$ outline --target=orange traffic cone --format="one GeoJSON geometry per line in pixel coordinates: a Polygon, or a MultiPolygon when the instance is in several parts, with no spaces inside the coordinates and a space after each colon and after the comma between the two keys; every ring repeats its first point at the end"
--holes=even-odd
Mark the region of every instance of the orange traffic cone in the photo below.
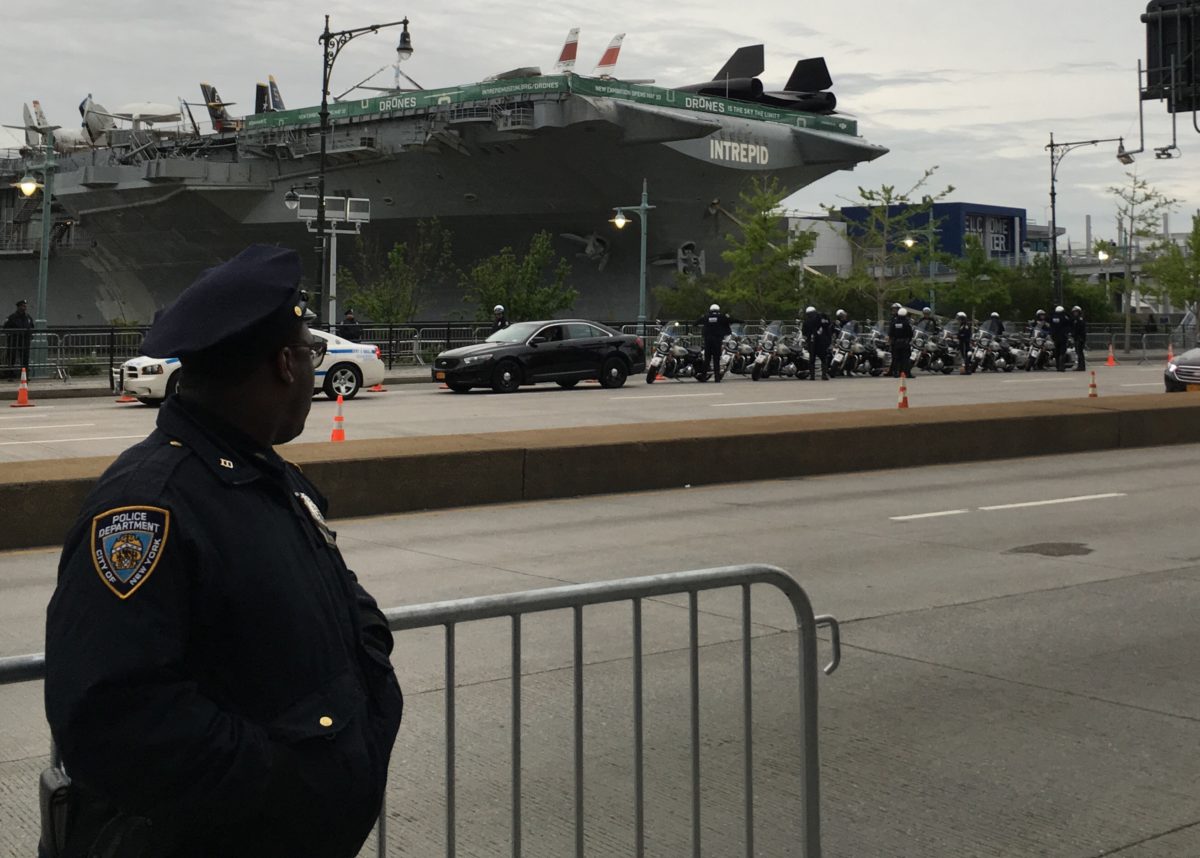
{"type": "Polygon", "coordinates": [[[122,395],[114,401],[117,403],[134,403],[138,401],[137,399],[126,392],[122,390],[122,395]]]}
{"type": "Polygon", "coordinates": [[[26,368],[22,368],[17,401],[10,404],[10,407],[34,407],[34,403],[30,402],[28,397],[27,376],[26,368]]]}
{"type": "Polygon", "coordinates": [[[907,395],[906,378],[906,373],[902,371],[900,375],[900,381],[897,407],[900,409],[907,409],[909,406],[907,395]]]}
{"type": "Polygon", "coordinates": [[[1110,342],[1108,349],[1108,356],[1105,365],[1109,367],[1116,366],[1119,364],[1115,359],[1113,351],[1113,347],[1110,342]]]}
{"type": "Polygon", "coordinates": [[[370,391],[368,392],[386,392],[386,389],[382,383],[380,382],[367,389],[370,391]]]}
{"type": "Polygon", "coordinates": [[[1097,398],[1098,396],[1095,372],[1093,369],[1090,373],[1089,393],[1088,394],[1089,398],[1097,398]]]}
{"type": "Polygon", "coordinates": [[[345,438],[343,408],[343,396],[339,394],[337,400],[337,413],[334,418],[334,426],[331,435],[330,442],[344,442],[345,438]]]}
{"type": "Polygon", "coordinates": [[[1174,362],[1173,345],[1169,340],[1168,344],[1167,361],[1169,363],[1174,362]]]}

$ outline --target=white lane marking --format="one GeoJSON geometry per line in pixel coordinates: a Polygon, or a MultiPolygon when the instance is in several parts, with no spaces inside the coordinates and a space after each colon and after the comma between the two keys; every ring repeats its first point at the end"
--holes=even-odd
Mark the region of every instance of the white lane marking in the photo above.
{"type": "MultiPolygon", "coordinates": [[[[647,395],[637,396],[637,398],[682,398],[705,397],[718,397],[724,395],[721,393],[699,393],[695,394],[677,394],[647,395]]],[[[619,396],[617,397],[608,397],[612,400],[628,400],[627,396],[619,396]]]]}
{"type": "Polygon", "coordinates": [[[4,415],[0,416],[0,420],[32,419],[47,411],[53,409],[57,406],[44,406],[38,405],[38,411],[25,411],[21,413],[4,415]]]}
{"type": "Polygon", "coordinates": [[[145,438],[147,434],[140,434],[138,435],[116,436],[101,436],[53,439],[42,439],[19,441],[12,441],[0,442],[0,446],[6,446],[40,444],[62,443],[86,441],[97,441],[139,439],[145,438]]]}
{"type": "Polygon", "coordinates": [[[968,508],[951,510],[910,515],[890,517],[891,521],[904,521],[929,518],[966,514],[970,512],[968,508]]]}
{"type": "Polygon", "coordinates": [[[1105,493],[1100,494],[1071,497],[1009,504],[978,507],[982,511],[991,511],[1069,503],[1124,497],[1127,493],[1105,493]]]}
{"type": "Polygon", "coordinates": [[[4,427],[9,431],[20,431],[37,429],[77,428],[97,425],[93,423],[80,423],[78,424],[49,424],[28,426],[28,425],[4,427]]]}
{"type": "Polygon", "coordinates": [[[1027,379],[1006,379],[1001,381],[1001,383],[1056,383],[1073,382],[1074,378],[1029,378],[1027,379]]]}
{"type": "Polygon", "coordinates": [[[790,400],[762,401],[758,402],[742,402],[715,404],[710,405],[710,407],[728,407],[784,404],[803,403],[836,401],[835,397],[817,398],[790,400]]]}
{"type": "Polygon", "coordinates": [[[1157,387],[1162,386],[1162,382],[1153,382],[1149,383],[1130,383],[1118,385],[1121,387],[1138,387],[1153,386],[1157,387]]]}

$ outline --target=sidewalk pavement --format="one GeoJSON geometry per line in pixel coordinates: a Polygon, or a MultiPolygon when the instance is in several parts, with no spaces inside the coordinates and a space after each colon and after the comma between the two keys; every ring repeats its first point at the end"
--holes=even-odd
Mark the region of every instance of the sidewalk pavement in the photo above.
{"type": "MultiPolygon", "coordinates": [[[[101,375],[79,377],[64,381],[52,378],[42,379],[29,379],[28,387],[32,399],[52,399],[113,396],[118,397],[121,393],[112,391],[107,375],[101,375]]],[[[396,366],[385,372],[384,385],[390,385],[431,383],[431,369],[427,366],[396,366]]],[[[0,391],[10,389],[15,392],[19,386],[19,380],[6,379],[0,383],[0,391]]]]}

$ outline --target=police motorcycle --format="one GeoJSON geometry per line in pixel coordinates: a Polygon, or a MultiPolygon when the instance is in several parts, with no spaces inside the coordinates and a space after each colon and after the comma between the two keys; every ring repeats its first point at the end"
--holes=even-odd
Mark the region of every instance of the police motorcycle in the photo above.
{"type": "Polygon", "coordinates": [[[877,377],[889,372],[892,356],[887,331],[883,323],[876,323],[862,337],[866,350],[866,356],[870,375],[877,377]]]}
{"type": "Polygon", "coordinates": [[[646,384],[652,384],[660,374],[665,378],[679,379],[693,377],[698,381],[707,381],[709,373],[702,350],[686,345],[687,328],[679,322],[672,322],[662,328],[655,343],[653,355],[647,367],[646,384]]]}
{"type": "Polygon", "coordinates": [[[772,321],[764,329],[759,339],[754,359],[750,369],[751,379],[755,381],[769,377],[773,374],[779,374],[783,366],[783,361],[779,351],[782,326],[781,321],[772,321]]]}
{"type": "Polygon", "coordinates": [[[754,362],[756,351],[755,341],[745,333],[743,326],[739,323],[731,326],[732,333],[724,339],[721,367],[723,373],[731,372],[741,375],[746,373],[754,362]]]}
{"type": "Polygon", "coordinates": [[[838,334],[831,347],[830,374],[836,376],[864,375],[870,372],[871,365],[870,356],[870,345],[859,321],[849,320],[842,324],[838,334]]]}
{"type": "Polygon", "coordinates": [[[780,374],[784,376],[802,378],[807,377],[812,365],[813,357],[806,348],[801,330],[798,327],[792,335],[782,337],[778,344],[777,351],[781,361],[780,374]]]}
{"type": "Polygon", "coordinates": [[[1023,336],[1019,359],[1020,368],[1028,370],[1037,369],[1046,369],[1053,358],[1053,345],[1049,335],[1049,330],[1045,323],[1035,320],[1031,325],[1029,331],[1023,336]]]}
{"type": "Polygon", "coordinates": [[[981,327],[976,330],[972,343],[972,357],[975,368],[981,371],[999,371],[1010,372],[1015,369],[1017,361],[1016,355],[1010,347],[1007,339],[981,327]]]}
{"type": "Polygon", "coordinates": [[[936,372],[942,369],[942,361],[940,357],[942,350],[939,339],[930,325],[922,320],[913,326],[913,337],[911,345],[910,365],[914,371],[918,369],[928,372],[936,372]],[[937,361],[936,368],[933,364],[937,361]]]}

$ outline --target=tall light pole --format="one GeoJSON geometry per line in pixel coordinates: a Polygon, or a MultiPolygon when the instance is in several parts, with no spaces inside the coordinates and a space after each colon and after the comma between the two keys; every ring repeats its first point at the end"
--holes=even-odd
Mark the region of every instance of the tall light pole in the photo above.
{"type": "MultiPolygon", "coordinates": [[[[51,241],[53,176],[55,165],[53,132],[60,126],[40,126],[34,129],[42,135],[44,146],[44,158],[42,164],[32,165],[30,169],[43,174],[43,181],[40,185],[43,192],[42,215],[42,230],[34,323],[35,329],[31,345],[30,375],[38,375],[34,367],[44,370],[47,366],[47,315],[48,267],[51,241]]],[[[26,175],[16,184],[25,197],[31,197],[40,184],[30,175],[26,175]]]]}
{"type": "Polygon", "coordinates": [[[1080,147],[1096,145],[1102,143],[1119,142],[1117,157],[1123,164],[1131,163],[1133,159],[1123,146],[1123,138],[1109,138],[1055,143],[1052,131],[1049,144],[1045,147],[1050,153],[1050,192],[1052,256],[1051,261],[1054,305],[1061,305],[1063,301],[1062,281],[1057,244],[1056,203],[1056,176],[1058,165],[1068,152],[1080,147]]]}
{"type": "Polygon", "coordinates": [[[624,206],[614,207],[615,215],[612,221],[618,229],[623,229],[628,220],[625,214],[626,210],[638,213],[641,225],[640,275],[638,320],[641,337],[646,337],[646,287],[647,265],[647,234],[648,212],[656,207],[648,204],[647,180],[644,178],[640,205],[634,206],[624,206]]]}
{"type": "MultiPolygon", "coordinates": [[[[327,140],[329,128],[329,116],[328,103],[330,78],[333,66],[339,53],[346,43],[363,34],[377,32],[388,27],[399,26],[403,28],[396,50],[399,62],[409,58],[414,53],[408,27],[409,21],[406,17],[399,21],[332,32],[329,28],[329,16],[326,14],[324,31],[318,39],[323,48],[322,94],[320,113],[320,145],[317,190],[317,230],[321,262],[320,285],[322,302],[328,298],[331,272],[325,205],[325,183],[327,140]]],[[[330,325],[337,320],[329,319],[330,325]]]]}

